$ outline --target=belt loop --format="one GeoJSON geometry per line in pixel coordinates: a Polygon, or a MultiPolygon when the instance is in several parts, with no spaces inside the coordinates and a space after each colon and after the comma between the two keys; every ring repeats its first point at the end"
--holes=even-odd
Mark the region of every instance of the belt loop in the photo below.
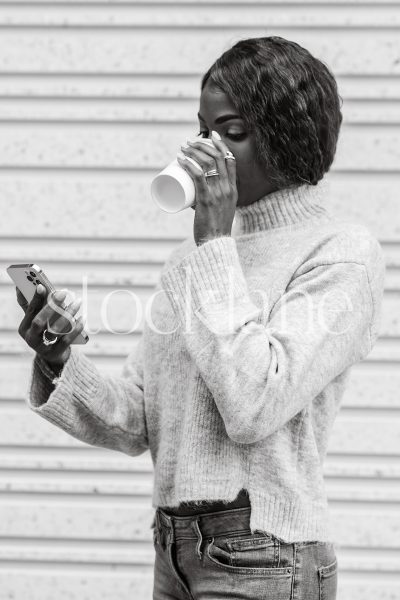
{"type": "Polygon", "coordinates": [[[200,549],[201,547],[202,539],[202,535],[199,527],[200,517],[197,517],[195,520],[195,526],[198,536],[198,541],[196,547],[196,553],[198,554],[200,561],[202,557],[202,553],[200,549]]]}
{"type": "Polygon", "coordinates": [[[174,518],[172,515],[169,519],[169,522],[167,527],[168,529],[168,539],[171,544],[174,543],[175,543],[175,536],[176,538],[175,529],[175,525],[174,518]]]}
{"type": "Polygon", "coordinates": [[[165,549],[166,543],[164,527],[163,523],[161,519],[159,510],[157,508],[156,517],[156,522],[158,539],[163,550],[165,549]]]}
{"type": "Polygon", "coordinates": [[[160,524],[159,511],[157,507],[155,515],[155,524],[158,531],[160,528],[160,524]]]}

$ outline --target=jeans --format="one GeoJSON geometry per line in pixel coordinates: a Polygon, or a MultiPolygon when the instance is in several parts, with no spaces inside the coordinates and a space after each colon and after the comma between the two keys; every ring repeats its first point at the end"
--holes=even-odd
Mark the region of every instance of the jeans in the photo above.
{"type": "Polygon", "coordinates": [[[311,541],[287,543],[269,533],[258,531],[250,534],[250,507],[185,516],[168,515],[161,508],[157,508],[152,526],[155,554],[153,600],[332,600],[336,599],[338,566],[334,544],[330,542],[311,541]]]}

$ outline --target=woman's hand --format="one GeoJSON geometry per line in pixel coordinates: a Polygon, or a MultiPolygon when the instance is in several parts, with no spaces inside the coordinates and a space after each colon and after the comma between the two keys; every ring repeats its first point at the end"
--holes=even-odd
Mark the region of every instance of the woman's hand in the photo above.
{"type": "Polygon", "coordinates": [[[236,185],[236,164],[234,158],[225,158],[226,152],[230,150],[212,131],[212,140],[215,147],[200,141],[188,142],[189,148],[182,148],[183,153],[198,163],[198,168],[189,160],[182,160],[178,154],[177,158],[180,165],[187,171],[194,181],[196,196],[194,227],[194,238],[197,246],[216,237],[231,235],[232,226],[238,197],[238,193],[236,185]],[[203,173],[217,168],[219,175],[206,178],[203,173]]]}
{"type": "Polygon", "coordinates": [[[68,305],[65,310],[60,306],[67,295],[68,291],[60,290],[53,294],[48,296],[49,302],[46,302],[46,290],[41,284],[36,287],[35,295],[29,304],[17,286],[16,288],[17,300],[25,314],[19,326],[18,333],[25,340],[27,344],[48,362],[56,367],[62,367],[69,357],[71,352],[70,345],[84,327],[82,316],[75,320],[74,315],[78,312],[81,302],[79,298],[68,305]],[[53,340],[55,335],[60,336],[54,345],[45,346],[42,337],[43,332],[47,327],[48,331],[47,337],[53,340]],[[69,317],[61,316],[68,313],[69,317]]]}

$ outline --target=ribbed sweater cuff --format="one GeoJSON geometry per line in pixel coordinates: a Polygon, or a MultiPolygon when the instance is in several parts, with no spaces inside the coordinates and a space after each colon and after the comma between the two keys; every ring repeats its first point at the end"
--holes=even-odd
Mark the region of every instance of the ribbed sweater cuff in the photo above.
{"type": "Polygon", "coordinates": [[[168,297],[175,312],[183,323],[187,321],[188,313],[195,314],[201,311],[203,319],[207,321],[210,328],[219,333],[229,333],[248,320],[255,317],[259,312],[259,308],[252,303],[249,297],[247,283],[242,270],[237,250],[235,239],[230,236],[224,236],[215,238],[199,246],[193,251],[184,257],[180,263],[163,273],[161,279],[164,290],[168,297]]]}
{"type": "Polygon", "coordinates": [[[62,428],[72,431],[76,428],[76,412],[71,404],[79,401],[88,407],[94,402],[98,403],[100,383],[95,365],[82,353],[72,349],[70,355],[65,364],[60,377],[55,379],[55,384],[51,383],[49,379],[43,372],[48,367],[46,362],[37,353],[33,361],[27,403],[32,410],[62,428]]]}

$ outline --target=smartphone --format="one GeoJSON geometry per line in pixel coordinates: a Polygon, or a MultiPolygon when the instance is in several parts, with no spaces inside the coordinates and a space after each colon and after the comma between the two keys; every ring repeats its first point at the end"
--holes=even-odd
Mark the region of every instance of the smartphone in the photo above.
{"type": "MultiPolygon", "coordinates": [[[[35,264],[13,264],[6,269],[8,274],[22,293],[26,300],[30,303],[36,291],[36,286],[40,283],[45,287],[48,293],[50,293],[56,289],[52,284],[41,268],[35,264]]],[[[89,337],[84,328],[70,344],[85,344],[89,341],[89,337]]],[[[60,306],[65,309],[68,305],[65,300],[64,300],[60,306]]]]}

